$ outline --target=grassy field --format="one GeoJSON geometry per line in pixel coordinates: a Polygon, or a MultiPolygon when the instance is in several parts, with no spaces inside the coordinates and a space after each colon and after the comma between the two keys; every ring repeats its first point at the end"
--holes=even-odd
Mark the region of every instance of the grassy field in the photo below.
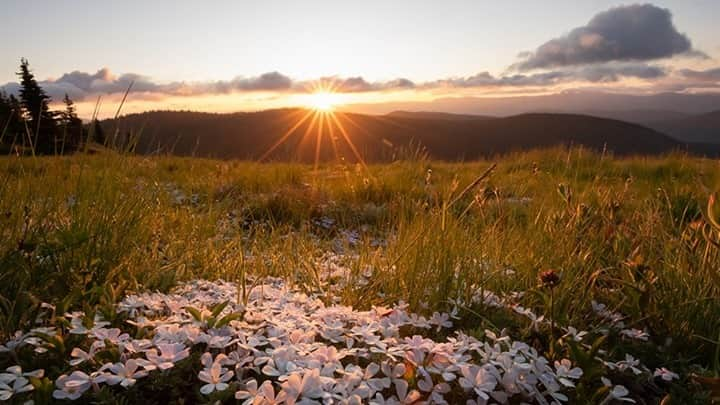
{"type": "MultiPolygon", "coordinates": [[[[568,387],[569,403],[613,403],[613,387],[622,386],[637,403],[708,403],[720,372],[720,230],[712,225],[720,209],[708,204],[720,184],[720,161],[675,155],[658,158],[615,159],[579,149],[510,154],[492,161],[458,164],[427,161],[421,155],[391,164],[363,166],[324,165],[315,171],[312,166],[108,154],[70,157],[2,158],[0,164],[0,344],[40,324],[57,328],[43,338],[63,339],[68,330],[66,311],[100,314],[118,328],[125,321],[114,306],[128,294],[149,291],[168,292],[189,280],[224,280],[238,284],[237,304],[247,304],[248,291],[266,277],[278,277],[294,290],[317,297],[327,305],[344,304],[361,311],[405,301],[408,311],[430,317],[435,313],[454,313],[452,328],[432,335],[440,339],[459,331],[478,339],[488,339],[488,331],[527,343],[550,361],[568,358],[585,372],[574,388],[568,387]],[[638,375],[619,364],[629,354],[640,361],[638,375]],[[588,332],[585,345],[575,344],[569,327],[588,332]],[[680,378],[653,377],[655,368],[672,369],[680,378]]],[[[29,377],[35,392],[14,395],[15,400],[49,401],[58,376],[67,372],[72,345],[52,340],[50,350],[0,352],[1,369],[20,363],[24,369],[44,368],[44,377],[29,377]]],[[[93,393],[96,402],[113,403],[124,389],[109,386],[93,393]]],[[[406,378],[413,389],[420,378],[406,378]]]]}

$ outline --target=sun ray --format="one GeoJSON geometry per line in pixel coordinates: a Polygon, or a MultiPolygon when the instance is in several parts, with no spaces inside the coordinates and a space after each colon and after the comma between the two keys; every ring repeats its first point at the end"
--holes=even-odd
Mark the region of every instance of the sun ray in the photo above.
{"type": "Polygon", "coordinates": [[[356,158],[363,168],[367,170],[367,165],[363,158],[357,150],[346,130],[343,126],[338,119],[335,114],[330,116],[334,122],[353,153],[356,158]]]}
{"type": "Polygon", "coordinates": [[[328,136],[330,139],[336,161],[339,163],[341,162],[341,158],[338,150],[337,141],[334,128],[330,119],[329,117],[326,121],[326,123],[328,131],[328,136]]]}
{"type": "MultiPolygon", "coordinates": [[[[344,119],[359,130],[368,136],[374,138],[379,141],[383,145],[392,150],[394,149],[394,145],[391,141],[384,137],[374,134],[361,125],[356,122],[344,113],[340,114],[339,112],[340,118],[344,119]]],[[[382,118],[381,121],[388,122],[389,124],[393,124],[401,128],[411,128],[408,126],[404,126],[401,124],[396,123],[389,119],[384,117],[373,117],[376,118],[382,118]]]]}
{"type": "Polygon", "coordinates": [[[311,121],[297,145],[297,149],[298,157],[302,157],[303,146],[307,143],[309,136],[316,124],[318,117],[320,113],[317,111],[313,111],[313,115],[311,121]]]}
{"type": "Polygon", "coordinates": [[[314,169],[316,173],[319,166],[321,147],[323,135],[323,130],[325,118],[329,113],[321,112],[318,114],[320,118],[318,125],[316,139],[315,153],[314,164],[314,169]]]}
{"type": "Polygon", "coordinates": [[[287,142],[291,135],[297,131],[303,124],[308,125],[295,146],[297,156],[301,159],[312,149],[311,142],[314,137],[314,153],[313,166],[316,173],[318,171],[323,153],[323,142],[329,138],[334,158],[340,163],[344,159],[343,152],[339,144],[343,140],[347,145],[356,161],[367,171],[367,164],[354,142],[343,121],[347,119],[352,125],[357,127],[370,136],[373,136],[369,131],[353,121],[343,113],[332,111],[341,94],[336,92],[337,84],[329,80],[313,83],[307,87],[309,100],[306,104],[311,107],[300,120],[296,123],[263,154],[261,161],[267,159],[282,143],[287,142]],[[306,124],[309,117],[313,118],[306,124]]]}
{"type": "Polygon", "coordinates": [[[309,111],[282,136],[259,158],[260,163],[261,162],[271,155],[273,151],[288,139],[292,134],[294,132],[309,118],[313,111],[309,111]]]}

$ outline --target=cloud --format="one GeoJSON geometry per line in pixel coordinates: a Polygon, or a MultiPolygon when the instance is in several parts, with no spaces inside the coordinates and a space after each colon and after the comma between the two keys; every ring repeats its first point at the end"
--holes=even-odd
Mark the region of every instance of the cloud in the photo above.
{"type": "Polygon", "coordinates": [[[244,77],[240,76],[228,81],[215,81],[195,83],[176,82],[161,86],[158,91],[171,95],[180,95],[185,96],[209,94],[227,94],[237,92],[270,91],[285,91],[290,89],[293,85],[292,79],[276,71],[260,74],[262,75],[255,77],[244,77]]]}
{"type": "Polygon", "coordinates": [[[368,82],[362,77],[353,77],[342,80],[337,87],[337,91],[344,92],[367,92],[373,90],[373,85],[368,82]]]}
{"type": "Polygon", "coordinates": [[[526,86],[547,85],[554,84],[566,78],[567,74],[564,72],[550,72],[527,75],[520,74],[514,75],[497,77],[487,72],[482,72],[469,77],[445,79],[426,84],[426,87],[457,87],[462,88],[485,87],[512,86],[526,86]]]}
{"type": "Polygon", "coordinates": [[[706,82],[720,82],[720,68],[715,68],[713,69],[705,70],[697,71],[699,70],[684,69],[679,71],[680,75],[686,78],[706,82]]]}
{"type": "MultiPolygon", "coordinates": [[[[290,89],[293,83],[290,78],[276,71],[265,73],[259,76],[250,78],[238,77],[228,82],[219,81],[213,83],[209,92],[213,93],[218,92],[228,93],[236,91],[277,91],[290,89]]],[[[196,89],[203,89],[204,86],[200,85],[196,89]]]]}
{"type": "Polygon", "coordinates": [[[545,68],[552,68],[618,61],[646,61],[666,58],[681,54],[698,57],[707,57],[693,48],[689,37],[677,31],[672,21],[672,15],[669,9],[660,8],[650,4],[638,4],[613,8],[595,15],[588,24],[574,29],[564,36],[553,39],[543,44],[533,52],[521,54],[523,61],[513,66],[521,71],[545,68]]]}
{"type": "Polygon", "coordinates": [[[132,73],[125,74],[118,76],[114,75],[108,68],[102,68],[93,74],[77,71],[66,73],[57,79],[40,82],[40,84],[53,98],[61,97],[67,92],[71,97],[82,98],[88,94],[118,93],[125,92],[132,82],[134,91],[139,92],[155,92],[161,90],[160,86],[152,82],[148,77],[132,73]]]}
{"type": "MultiPolygon", "coordinates": [[[[201,82],[184,82],[158,83],[146,76],[135,73],[116,75],[106,68],[101,69],[94,73],[75,71],[64,74],[58,78],[39,82],[42,88],[56,101],[61,100],[66,93],[75,101],[93,100],[100,95],[123,94],[132,82],[132,99],[159,100],[169,97],[185,97],[254,92],[267,92],[279,96],[283,94],[312,92],[318,83],[326,83],[336,91],[350,93],[403,91],[411,89],[422,91],[449,89],[495,89],[524,91],[552,89],[556,86],[617,83],[629,78],[638,79],[661,90],[669,86],[673,89],[707,88],[720,80],[720,68],[705,70],[673,70],[667,67],[641,62],[608,62],[576,66],[567,66],[546,71],[495,75],[486,71],[464,77],[454,77],[424,82],[416,82],[403,78],[384,81],[369,81],[361,76],[347,77],[333,76],[310,80],[296,81],[276,71],[250,77],[239,76],[233,79],[201,82]]],[[[8,83],[0,89],[12,94],[18,94],[19,83],[8,83]]]]}
{"type": "Polygon", "coordinates": [[[314,81],[304,82],[298,84],[298,88],[307,89],[311,90],[315,87],[313,83],[326,83],[336,91],[350,93],[367,92],[397,90],[410,89],[415,88],[415,83],[405,78],[399,78],[387,81],[369,82],[360,76],[346,78],[342,78],[335,76],[330,77],[324,77],[314,81]]]}
{"type": "Polygon", "coordinates": [[[614,82],[623,78],[656,79],[666,76],[667,74],[666,70],[662,67],[637,63],[633,64],[616,64],[589,65],[575,71],[574,76],[577,79],[582,79],[591,82],[614,82]]]}
{"type": "Polygon", "coordinates": [[[475,75],[463,78],[454,78],[428,83],[425,87],[457,87],[461,88],[484,87],[499,87],[548,86],[562,83],[582,81],[595,83],[600,82],[615,82],[625,78],[654,79],[664,77],[667,73],[664,68],[640,63],[612,63],[568,68],[540,73],[494,76],[487,72],[482,72],[475,75]]]}
{"type": "MultiPolygon", "coordinates": [[[[160,96],[187,96],[236,93],[241,92],[304,92],[311,91],[313,83],[322,82],[332,83],[336,91],[347,92],[366,92],[410,89],[416,87],[412,81],[402,78],[387,81],[369,82],[360,76],[347,78],[327,77],[316,80],[295,82],[289,77],[276,71],[264,73],[254,77],[239,76],[234,79],[202,82],[185,82],[157,83],[147,76],[134,73],[115,75],[107,68],[103,68],[94,73],[75,71],[64,74],[58,78],[40,81],[39,84],[53,100],[61,100],[66,93],[74,100],[85,100],[99,95],[124,93],[132,83],[132,92],[136,97],[153,98],[160,96]]],[[[19,83],[6,83],[0,90],[13,94],[18,94],[19,83]]]]}
{"type": "MultiPolygon", "coordinates": [[[[206,94],[224,94],[244,91],[248,92],[259,91],[282,91],[292,89],[293,81],[288,77],[278,72],[268,72],[255,77],[237,77],[228,81],[217,81],[193,83],[183,82],[175,82],[164,84],[153,82],[149,77],[134,73],[115,75],[107,68],[103,68],[94,73],[75,71],[66,73],[56,79],[42,81],[38,83],[52,99],[59,100],[67,93],[72,99],[82,100],[99,95],[122,93],[128,89],[132,82],[132,93],[142,93],[150,98],[154,95],[177,96],[186,96],[206,94]]],[[[17,94],[19,88],[19,83],[9,83],[1,87],[5,92],[17,94]]]]}

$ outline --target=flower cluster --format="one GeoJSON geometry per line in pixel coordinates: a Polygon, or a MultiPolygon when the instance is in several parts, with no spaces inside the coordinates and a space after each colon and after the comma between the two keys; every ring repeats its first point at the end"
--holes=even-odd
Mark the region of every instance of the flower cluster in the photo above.
{"type": "Polygon", "coordinates": [[[44,370],[41,369],[30,372],[24,372],[20,366],[11,366],[6,369],[5,372],[0,373],[0,401],[7,401],[16,394],[32,391],[34,388],[30,383],[28,377],[34,377],[38,378],[43,376],[44,370]]]}
{"type": "MultiPolygon", "coordinates": [[[[68,334],[85,337],[83,346],[73,348],[67,371],[55,380],[54,399],[81,399],[90,390],[96,391],[107,385],[129,389],[148,376],[176,367],[179,362],[199,361],[195,383],[203,397],[226,392],[247,404],[348,403],[397,404],[423,402],[439,404],[465,402],[473,404],[532,402],[542,404],[557,404],[571,400],[576,382],[583,376],[583,371],[567,359],[551,362],[526,343],[485,330],[484,341],[460,332],[450,333],[455,314],[435,313],[429,318],[408,312],[406,304],[360,311],[343,305],[326,305],[318,298],[291,288],[281,279],[268,278],[254,283],[245,305],[234,302],[238,295],[236,285],[226,282],[193,281],[179,286],[172,294],[144,293],[127,296],[117,306],[117,312],[127,318],[128,329],[113,327],[97,315],[90,323],[82,312],[66,313],[68,334]],[[119,355],[112,361],[101,360],[98,353],[111,348],[119,355]]],[[[16,366],[0,375],[0,399],[4,400],[33,389],[20,367],[16,366]]],[[[44,327],[42,333],[19,334],[2,346],[4,351],[13,351],[27,343],[44,350],[49,343],[41,337],[61,332],[44,327]]],[[[639,363],[629,355],[624,361],[605,364],[610,369],[638,371],[639,363]]],[[[613,386],[611,392],[615,399],[629,400],[623,386],[613,386]]],[[[669,381],[677,377],[670,370],[661,369],[655,372],[659,378],[669,381]]],[[[586,333],[568,327],[566,336],[579,341],[586,333]]],[[[515,305],[515,311],[529,317],[535,317],[530,311],[515,305]]],[[[500,299],[488,292],[485,301],[501,303],[500,299]]]]}

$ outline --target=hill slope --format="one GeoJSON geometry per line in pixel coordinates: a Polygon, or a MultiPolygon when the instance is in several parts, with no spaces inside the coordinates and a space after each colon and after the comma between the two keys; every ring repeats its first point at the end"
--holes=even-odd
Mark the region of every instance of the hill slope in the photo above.
{"type": "Polygon", "coordinates": [[[685,142],[700,142],[705,143],[720,144],[720,110],[714,112],[677,119],[665,120],[649,123],[648,126],[671,136],[685,142]]]}
{"type": "Polygon", "coordinates": [[[116,122],[106,120],[102,124],[106,132],[111,133],[117,128],[122,135],[129,132],[140,133],[137,150],[141,153],[170,152],[177,154],[229,158],[313,161],[317,155],[321,160],[330,160],[341,157],[349,161],[357,161],[358,155],[369,161],[384,161],[392,159],[413,145],[422,145],[431,157],[445,160],[472,159],[499,153],[560,145],[580,145],[597,150],[605,148],[618,154],[656,154],[684,148],[681,143],[654,130],[635,124],[595,117],[565,114],[525,114],[504,118],[490,119],[486,117],[454,119],[421,114],[396,114],[377,116],[348,113],[325,115],[298,109],[281,109],[250,113],[216,114],[189,112],[151,112],[123,117],[116,122]]]}
{"type": "Polygon", "coordinates": [[[466,114],[460,114],[431,111],[410,111],[398,110],[386,114],[387,117],[394,118],[405,118],[428,119],[462,120],[494,119],[498,117],[466,114]]]}

